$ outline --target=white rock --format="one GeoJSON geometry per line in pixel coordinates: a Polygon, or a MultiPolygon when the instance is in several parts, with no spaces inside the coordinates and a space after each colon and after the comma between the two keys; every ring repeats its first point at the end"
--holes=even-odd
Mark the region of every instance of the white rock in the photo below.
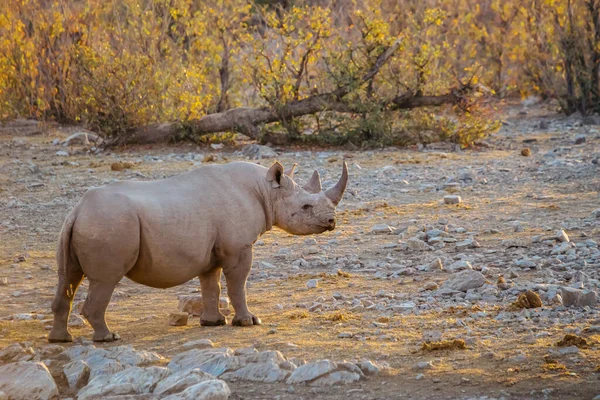
{"type": "Polygon", "coordinates": [[[63,150],[60,150],[55,153],[57,155],[55,156],[60,156],[65,157],[69,156],[69,153],[68,152],[63,150]]]}
{"type": "Polygon", "coordinates": [[[320,377],[310,384],[313,386],[332,386],[342,384],[348,384],[359,381],[361,377],[360,375],[354,372],[346,371],[336,371],[324,376],[320,377]]]}
{"type": "Polygon", "coordinates": [[[179,354],[173,357],[167,367],[173,372],[186,371],[198,368],[201,370],[217,377],[226,372],[237,370],[243,365],[239,358],[233,356],[233,351],[228,348],[217,348],[213,349],[203,349],[205,350],[193,349],[179,354]]]}
{"type": "Polygon", "coordinates": [[[131,394],[142,394],[149,393],[157,384],[160,381],[170,373],[169,369],[162,367],[149,367],[145,368],[139,367],[131,367],[112,375],[105,375],[99,376],[93,379],[83,388],[77,394],[78,400],[84,400],[102,397],[131,394]]]}
{"type": "Polygon", "coordinates": [[[561,292],[562,302],[564,306],[571,307],[582,307],[586,306],[595,307],[597,303],[597,296],[595,291],[589,290],[583,290],[567,287],[562,287],[561,292]]]}
{"type": "Polygon", "coordinates": [[[306,286],[306,287],[310,289],[318,287],[318,279],[311,279],[307,281],[306,286]]]}
{"type": "Polygon", "coordinates": [[[478,271],[470,270],[466,270],[454,274],[447,279],[442,285],[442,289],[449,289],[466,292],[467,290],[481,287],[485,284],[486,280],[483,274],[478,271]]]}
{"type": "Polygon", "coordinates": [[[57,386],[48,369],[43,363],[37,362],[22,361],[5,365],[0,367],[0,390],[10,399],[44,400],[57,398],[59,394],[57,386]]]}
{"type": "Polygon", "coordinates": [[[209,380],[189,387],[182,392],[165,397],[163,400],[227,400],[231,394],[231,391],[226,383],[221,380],[209,380]]]}
{"type": "Polygon", "coordinates": [[[214,348],[214,343],[209,339],[200,339],[193,341],[184,343],[182,346],[185,349],[190,349],[194,348],[201,349],[210,348],[214,348]]]}
{"type": "Polygon", "coordinates": [[[394,231],[393,230],[389,225],[385,224],[380,224],[373,226],[371,229],[371,233],[374,234],[386,234],[391,233],[394,231]]]}
{"type": "Polygon", "coordinates": [[[416,251],[420,251],[431,250],[434,249],[425,242],[417,238],[409,238],[406,243],[409,249],[416,251]]]}
{"type": "Polygon", "coordinates": [[[337,369],[337,364],[329,360],[326,359],[315,362],[303,365],[297,368],[286,381],[287,384],[294,384],[312,381],[320,377],[337,369]]]}
{"type": "Polygon", "coordinates": [[[373,362],[369,360],[364,360],[357,364],[357,365],[365,375],[377,375],[381,372],[382,368],[382,367],[373,362]]]}
{"type": "Polygon", "coordinates": [[[215,377],[198,369],[192,369],[192,370],[175,373],[165,378],[158,383],[152,393],[161,396],[165,396],[181,392],[189,387],[197,384],[215,379],[215,377]]]}
{"type": "Polygon", "coordinates": [[[557,241],[564,242],[570,242],[569,236],[567,234],[564,230],[559,230],[558,232],[557,230],[555,237],[557,241]]]}
{"type": "Polygon", "coordinates": [[[447,195],[443,197],[445,205],[446,204],[460,204],[462,201],[461,197],[457,195],[447,195]]]}
{"type": "Polygon", "coordinates": [[[23,346],[17,343],[10,345],[0,351],[0,361],[7,363],[9,362],[26,361],[33,359],[34,352],[32,348],[23,346]]]}
{"type": "Polygon", "coordinates": [[[201,295],[182,295],[178,297],[178,311],[183,312],[187,312],[191,316],[201,316],[203,309],[203,301],[201,295]]]}
{"type": "Polygon", "coordinates": [[[88,379],[90,374],[90,369],[86,362],[81,360],[78,360],[67,363],[63,368],[63,372],[67,380],[68,384],[71,389],[76,389],[83,385],[87,384],[88,379]]]}
{"type": "Polygon", "coordinates": [[[460,260],[446,266],[445,269],[449,272],[456,272],[466,270],[473,270],[472,266],[470,262],[465,260],[460,260]]]}
{"type": "Polygon", "coordinates": [[[234,372],[230,372],[222,375],[222,378],[228,381],[233,380],[237,380],[259,382],[272,383],[282,381],[286,379],[290,375],[290,371],[282,369],[279,365],[273,362],[265,362],[263,363],[252,363],[246,365],[234,372]]]}

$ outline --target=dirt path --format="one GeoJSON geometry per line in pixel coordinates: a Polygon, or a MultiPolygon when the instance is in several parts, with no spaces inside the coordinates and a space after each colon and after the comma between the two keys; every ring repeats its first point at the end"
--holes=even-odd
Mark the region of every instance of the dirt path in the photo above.
{"type": "MultiPolygon", "coordinates": [[[[184,327],[168,327],[167,314],[177,309],[177,295],[197,293],[197,282],[166,290],[146,288],[126,280],[118,286],[108,312],[108,324],[122,336],[122,342],[169,357],[181,352],[181,344],[206,337],[221,347],[279,350],[290,359],[374,360],[391,368],[384,374],[351,385],[322,388],[259,383],[230,383],[234,399],[362,398],[366,399],[519,398],[591,399],[600,394],[600,314],[595,306],[569,307],[556,303],[556,295],[565,286],[598,291],[600,274],[600,214],[592,213],[600,207],[600,127],[582,126],[579,120],[555,117],[540,109],[525,118],[508,109],[506,127],[488,142],[491,147],[462,152],[442,150],[387,150],[363,152],[280,152],[279,160],[285,165],[298,162],[296,181],[305,182],[316,167],[321,171],[325,185],[337,178],[343,157],[350,163],[351,183],[342,204],[338,230],[309,238],[293,237],[277,230],[267,234],[255,246],[255,265],[249,285],[249,307],[263,319],[263,326],[244,329],[230,327],[201,328],[196,318],[184,327]],[[467,292],[444,291],[444,281],[467,264],[482,272],[488,282],[467,292]],[[545,307],[514,312],[505,310],[527,288],[539,293],[545,307]],[[429,339],[464,339],[465,350],[421,351],[422,344],[429,339]],[[590,344],[565,355],[554,344],[570,332],[584,337],[590,344]],[[561,253],[555,232],[564,229],[573,243],[561,253]],[[444,205],[444,195],[461,195],[462,204],[444,205]],[[307,289],[305,283],[312,278],[319,279],[319,288],[307,289]],[[522,147],[531,147],[532,156],[521,156],[522,147]],[[586,142],[574,144],[576,135],[584,135],[586,142]],[[496,284],[501,275],[507,282],[503,289],[496,284]],[[549,121],[548,129],[539,129],[539,121],[549,121]],[[446,271],[439,269],[438,258],[446,271]]],[[[191,146],[137,149],[95,155],[82,146],[67,148],[50,143],[67,135],[61,130],[30,136],[0,134],[0,348],[16,342],[30,342],[36,347],[44,346],[56,280],[55,243],[64,217],[87,188],[120,179],[157,179],[191,169],[211,153],[219,161],[244,159],[239,155],[191,146]],[[131,161],[134,167],[117,172],[111,170],[112,162],[131,161]]],[[[91,337],[90,326],[71,327],[74,336],[91,337]]],[[[58,379],[62,396],[74,395],[58,379]]],[[[85,298],[85,283],[76,298],[85,298]]]]}

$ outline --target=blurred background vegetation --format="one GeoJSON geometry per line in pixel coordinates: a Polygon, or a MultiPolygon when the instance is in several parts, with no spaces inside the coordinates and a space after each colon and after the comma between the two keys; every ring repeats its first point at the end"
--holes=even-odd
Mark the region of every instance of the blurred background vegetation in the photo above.
{"type": "Polygon", "coordinates": [[[256,137],[336,144],[383,145],[449,140],[467,145],[500,127],[493,117],[493,99],[533,96],[557,100],[562,112],[587,114],[600,111],[600,0],[264,0],[86,0],[7,0],[0,2],[0,120],[20,117],[84,125],[108,138],[125,136],[142,126],[168,121],[191,121],[238,107],[278,109],[321,94],[334,94],[335,101],[314,112],[262,123],[257,119],[256,137]],[[442,98],[432,109],[427,101],[406,101],[434,96],[442,98]]]}

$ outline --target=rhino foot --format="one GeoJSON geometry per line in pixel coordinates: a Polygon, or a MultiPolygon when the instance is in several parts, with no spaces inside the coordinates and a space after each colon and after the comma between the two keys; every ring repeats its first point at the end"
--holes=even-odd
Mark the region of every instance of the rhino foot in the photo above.
{"type": "Polygon", "coordinates": [[[207,327],[216,326],[221,326],[226,325],[226,321],[227,322],[225,318],[221,319],[219,319],[216,321],[205,320],[201,319],[200,321],[200,325],[203,326],[209,326],[207,327]]]}
{"type": "Polygon", "coordinates": [[[120,335],[116,333],[111,332],[103,337],[97,338],[94,335],[93,341],[96,342],[112,342],[120,339],[120,335]]]}
{"type": "Polygon", "coordinates": [[[232,325],[235,326],[244,326],[261,325],[261,321],[259,317],[252,315],[248,315],[250,316],[240,317],[235,316],[232,321],[232,325]]]}
{"type": "Polygon", "coordinates": [[[73,340],[72,336],[67,332],[63,333],[57,333],[51,332],[48,337],[48,343],[53,343],[72,342],[73,340]]]}

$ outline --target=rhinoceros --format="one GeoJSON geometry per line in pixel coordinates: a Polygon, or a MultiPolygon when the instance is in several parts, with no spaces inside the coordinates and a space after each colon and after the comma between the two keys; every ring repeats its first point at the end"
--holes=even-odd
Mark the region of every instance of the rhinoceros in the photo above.
{"type": "Polygon", "coordinates": [[[57,249],[58,285],[52,305],[54,316],[53,326],[48,338],[49,342],[65,342],[73,340],[67,329],[74,294],[85,276],[89,281],[89,291],[81,311],[93,328],[93,341],[108,342],[119,339],[119,335],[109,330],[105,320],[105,312],[115,287],[125,276],[138,283],[156,288],[167,288],[182,284],[194,278],[199,277],[204,306],[200,324],[204,326],[224,325],[228,321],[219,311],[221,271],[225,276],[230,299],[235,312],[231,325],[240,326],[260,325],[260,319],[249,311],[246,302],[246,281],[252,265],[253,244],[259,236],[276,226],[291,234],[300,235],[318,234],[336,228],[335,209],[342,198],[348,179],[347,164],[343,163],[342,176],[332,188],[322,192],[319,174],[316,170],[307,184],[301,188],[293,179],[293,166],[289,172],[277,161],[270,168],[247,162],[234,162],[220,165],[208,165],[167,179],[155,181],[123,181],[88,190],[68,215],[62,228],[57,249]]]}

